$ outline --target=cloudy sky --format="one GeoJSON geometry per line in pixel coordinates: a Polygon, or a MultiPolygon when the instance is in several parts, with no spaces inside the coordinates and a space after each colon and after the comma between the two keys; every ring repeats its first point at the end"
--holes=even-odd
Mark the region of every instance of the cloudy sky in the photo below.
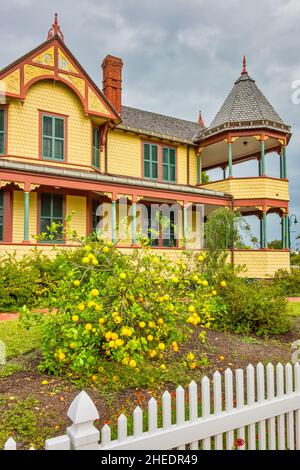
{"type": "MultiPolygon", "coordinates": [[[[0,0],[0,69],[44,41],[53,20],[54,12],[58,12],[60,25],[65,36],[65,42],[93,79],[101,86],[101,61],[107,53],[122,57],[124,63],[123,104],[195,121],[201,108],[206,125],[210,123],[241,71],[241,60],[244,53],[247,57],[248,71],[286,123],[292,126],[293,135],[288,150],[288,171],[291,184],[291,200],[290,213],[295,213],[300,218],[300,168],[298,151],[300,142],[300,106],[292,103],[292,82],[300,79],[299,36],[300,0],[100,0],[54,0],[42,2],[38,0],[0,0]]],[[[257,167],[254,162],[235,169],[235,175],[256,175],[257,167]]],[[[279,160],[274,156],[267,159],[267,171],[270,176],[279,175],[279,160]]],[[[269,238],[274,239],[280,236],[279,220],[275,217],[270,217],[269,238]]],[[[300,234],[300,220],[295,228],[300,234]]]]}

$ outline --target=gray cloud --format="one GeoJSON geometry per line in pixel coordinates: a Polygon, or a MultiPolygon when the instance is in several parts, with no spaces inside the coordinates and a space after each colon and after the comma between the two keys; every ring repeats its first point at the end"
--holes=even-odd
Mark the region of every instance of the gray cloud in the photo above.
{"type": "MultiPolygon", "coordinates": [[[[37,0],[0,0],[0,67],[3,67],[43,41],[52,22],[54,11],[58,12],[66,43],[94,80],[101,85],[101,62],[104,56],[109,53],[122,57],[124,62],[123,100],[125,104],[193,120],[197,119],[198,109],[202,110],[205,121],[208,125],[223,102],[240,72],[242,55],[246,53],[248,60],[248,71],[285,121],[292,125],[293,135],[288,151],[289,173],[291,184],[291,212],[296,212],[300,216],[300,199],[298,154],[300,134],[300,105],[293,105],[291,99],[291,82],[300,78],[300,63],[297,47],[300,16],[300,2],[296,0],[225,0],[113,0],[87,0],[83,1],[59,0],[44,2],[37,0]]],[[[278,170],[278,161],[273,157],[267,165],[272,174],[278,170]]],[[[277,234],[277,224],[272,222],[272,230],[277,234]]]]}

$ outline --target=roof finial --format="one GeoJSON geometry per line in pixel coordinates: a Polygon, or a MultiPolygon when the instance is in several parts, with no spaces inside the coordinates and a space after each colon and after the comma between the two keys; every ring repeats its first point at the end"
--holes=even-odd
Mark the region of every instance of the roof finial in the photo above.
{"type": "Polygon", "coordinates": [[[200,126],[204,128],[205,126],[203,118],[202,119],[202,114],[201,109],[199,112],[198,123],[200,126]]]}
{"type": "Polygon", "coordinates": [[[248,74],[247,70],[246,69],[246,57],[244,54],[243,59],[243,68],[241,73],[242,75],[247,74],[248,74]]]}
{"type": "Polygon", "coordinates": [[[58,23],[58,15],[59,14],[55,13],[54,22],[52,25],[51,29],[48,31],[48,35],[47,39],[50,39],[57,35],[62,41],[64,40],[64,36],[62,32],[58,23]]]}

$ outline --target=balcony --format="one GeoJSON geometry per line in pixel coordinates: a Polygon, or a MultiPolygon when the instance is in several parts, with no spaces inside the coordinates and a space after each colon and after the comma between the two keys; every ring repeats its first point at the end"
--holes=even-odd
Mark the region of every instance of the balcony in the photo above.
{"type": "Polygon", "coordinates": [[[260,176],[258,177],[229,178],[222,180],[207,183],[200,186],[205,188],[228,193],[234,196],[234,200],[255,199],[269,199],[283,201],[289,201],[288,182],[286,179],[280,179],[260,176]]]}

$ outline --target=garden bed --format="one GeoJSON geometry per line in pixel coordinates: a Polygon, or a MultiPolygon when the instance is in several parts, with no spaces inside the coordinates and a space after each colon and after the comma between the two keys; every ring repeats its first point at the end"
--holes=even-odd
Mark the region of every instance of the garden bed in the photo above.
{"type": "Polygon", "coordinates": [[[116,376],[101,377],[98,384],[89,384],[64,378],[51,377],[39,373],[37,369],[40,354],[38,349],[39,337],[38,331],[22,334],[22,341],[19,339],[17,321],[2,322],[1,337],[7,336],[9,359],[7,364],[0,369],[0,420],[2,424],[0,432],[0,448],[8,436],[12,435],[24,449],[32,444],[36,448],[43,447],[44,439],[65,433],[66,427],[70,424],[67,415],[69,405],[78,392],[84,387],[96,404],[100,415],[99,428],[106,422],[116,424],[117,416],[122,412],[128,415],[138,405],[145,409],[149,396],[160,397],[166,387],[173,392],[178,384],[187,385],[192,378],[198,382],[205,373],[210,376],[217,370],[223,372],[228,366],[232,369],[246,368],[248,364],[288,362],[291,356],[290,342],[300,336],[300,322],[295,303],[289,311],[293,316],[294,327],[291,332],[271,339],[259,339],[255,337],[221,333],[213,330],[207,331],[207,341],[205,345],[200,344],[197,339],[199,331],[196,331],[188,343],[183,345],[180,352],[185,355],[189,350],[205,352],[206,364],[192,371],[178,366],[176,356],[169,356],[167,364],[166,380],[147,388],[137,386],[129,388],[124,377],[124,368],[114,366],[116,376]]]}

